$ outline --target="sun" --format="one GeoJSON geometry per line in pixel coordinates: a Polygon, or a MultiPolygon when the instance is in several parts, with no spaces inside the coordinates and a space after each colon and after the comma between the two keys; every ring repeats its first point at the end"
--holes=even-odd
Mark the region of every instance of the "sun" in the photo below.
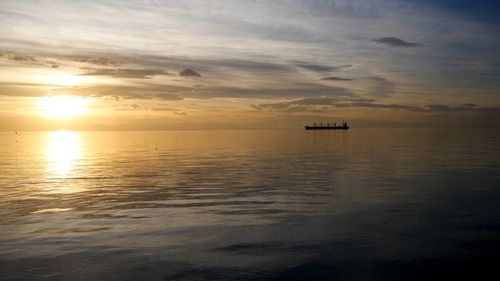
{"type": "Polygon", "coordinates": [[[50,96],[48,97],[44,97],[39,100],[40,110],[41,114],[48,117],[60,118],[71,117],[77,116],[85,114],[88,101],[84,98],[73,96],[50,96]]]}

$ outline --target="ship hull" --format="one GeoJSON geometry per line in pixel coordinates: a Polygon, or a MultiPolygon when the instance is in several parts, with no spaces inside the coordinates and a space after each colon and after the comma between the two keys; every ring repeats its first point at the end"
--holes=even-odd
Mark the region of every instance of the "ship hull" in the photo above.
{"type": "Polygon", "coordinates": [[[305,130],[347,130],[350,128],[347,126],[313,126],[305,126],[305,130]]]}

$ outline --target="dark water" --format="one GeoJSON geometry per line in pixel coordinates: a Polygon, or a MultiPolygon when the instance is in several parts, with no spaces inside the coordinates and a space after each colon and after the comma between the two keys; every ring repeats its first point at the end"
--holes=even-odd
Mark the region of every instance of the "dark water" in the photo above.
{"type": "Polygon", "coordinates": [[[500,265],[500,129],[483,129],[355,129],[345,132],[285,131],[90,132],[0,133],[0,280],[431,280],[464,277],[478,279],[482,274],[495,273],[500,265]]]}

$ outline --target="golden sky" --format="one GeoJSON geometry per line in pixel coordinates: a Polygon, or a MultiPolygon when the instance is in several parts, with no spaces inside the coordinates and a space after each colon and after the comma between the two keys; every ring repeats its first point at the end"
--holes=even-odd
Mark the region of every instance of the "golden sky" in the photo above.
{"type": "Polygon", "coordinates": [[[0,130],[103,129],[167,129],[298,128],[309,122],[349,120],[355,126],[447,126],[500,125],[500,52],[499,21],[486,10],[468,6],[467,10],[428,1],[123,1],[112,0],[90,1],[22,1],[6,0],[0,3],[0,130]]]}

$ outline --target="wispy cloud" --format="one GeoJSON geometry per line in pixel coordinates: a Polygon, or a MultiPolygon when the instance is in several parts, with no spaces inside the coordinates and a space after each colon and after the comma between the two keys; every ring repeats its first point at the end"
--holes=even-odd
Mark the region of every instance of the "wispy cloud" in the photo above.
{"type": "Polygon", "coordinates": [[[308,97],[322,97],[320,96],[330,97],[353,96],[354,94],[348,89],[341,87],[327,86],[318,84],[306,83],[296,83],[289,87],[283,86],[278,88],[266,87],[253,87],[249,88],[237,87],[216,87],[193,89],[189,92],[182,95],[191,98],[207,99],[210,98],[232,98],[255,99],[273,99],[308,97]]]}
{"type": "Polygon", "coordinates": [[[334,108],[365,108],[386,109],[409,110],[417,110],[419,107],[396,104],[388,104],[378,103],[371,99],[357,98],[335,98],[322,97],[318,98],[305,98],[288,101],[285,101],[273,103],[265,103],[254,105],[252,105],[252,108],[260,110],[269,110],[290,112],[305,111],[315,112],[320,111],[328,111],[334,108]]]}
{"type": "Polygon", "coordinates": [[[408,42],[396,37],[381,37],[376,39],[372,41],[382,44],[392,47],[416,47],[423,46],[423,44],[416,42],[408,42]]]}
{"type": "Polygon", "coordinates": [[[373,109],[392,110],[416,112],[440,113],[447,112],[500,112],[500,107],[481,107],[471,103],[455,106],[439,104],[434,104],[418,105],[420,106],[391,103],[386,103],[378,102],[372,99],[356,98],[346,98],[342,97],[338,98],[330,98],[322,97],[320,98],[304,98],[287,101],[283,101],[271,103],[264,103],[251,105],[252,108],[258,110],[278,111],[289,112],[316,112],[320,111],[327,112],[337,108],[364,108],[373,109]]]}
{"type": "Polygon", "coordinates": [[[119,63],[113,59],[104,57],[100,57],[82,56],[78,56],[74,58],[74,61],[83,63],[87,63],[96,65],[105,66],[115,66],[115,67],[119,65],[119,63]]]}
{"type": "Polygon", "coordinates": [[[367,89],[367,94],[373,97],[382,98],[389,97],[395,93],[396,84],[393,82],[383,77],[377,76],[371,76],[373,77],[368,77],[363,79],[369,82],[369,86],[367,89]]]}
{"type": "Polygon", "coordinates": [[[4,56],[8,59],[13,61],[26,62],[37,62],[37,61],[34,57],[28,56],[16,55],[13,55],[9,56],[4,56]]]}
{"type": "Polygon", "coordinates": [[[58,64],[54,62],[49,59],[39,59],[34,56],[28,55],[15,54],[11,53],[10,54],[6,53],[0,53],[0,60],[5,60],[10,61],[15,63],[31,65],[40,66],[45,66],[53,68],[58,68],[59,66],[58,64]]]}
{"type": "Polygon", "coordinates": [[[69,95],[73,95],[89,97],[109,97],[117,100],[122,99],[131,99],[154,100],[175,101],[179,101],[185,99],[180,95],[186,88],[172,86],[168,87],[160,86],[150,85],[146,87],[142,86],[102,86],[72,87],[61,87],[50,90],[52,94],[69,95]]]}
{"type": "Polygon", "coordinates": [[[330,72],[342,70],[348,68],[353,66],[351,65],[336,65],[338,66],[332,65],[315,64],[309,63],[299,63],[294,65],[298,67],[305,69],[316,72],[330,72]]]}
{"type": "Polygon", "coordinates": [[[172,75],[172,74],[160,69],[131,69],[119,68],[115,69],[103,68],[94,68],[82,67],[81,69],[86,72],[80,75],[101,76],[108,76],[122,78],[148,79],[150,79],[155,76],[160,75],[172,75]]]}

